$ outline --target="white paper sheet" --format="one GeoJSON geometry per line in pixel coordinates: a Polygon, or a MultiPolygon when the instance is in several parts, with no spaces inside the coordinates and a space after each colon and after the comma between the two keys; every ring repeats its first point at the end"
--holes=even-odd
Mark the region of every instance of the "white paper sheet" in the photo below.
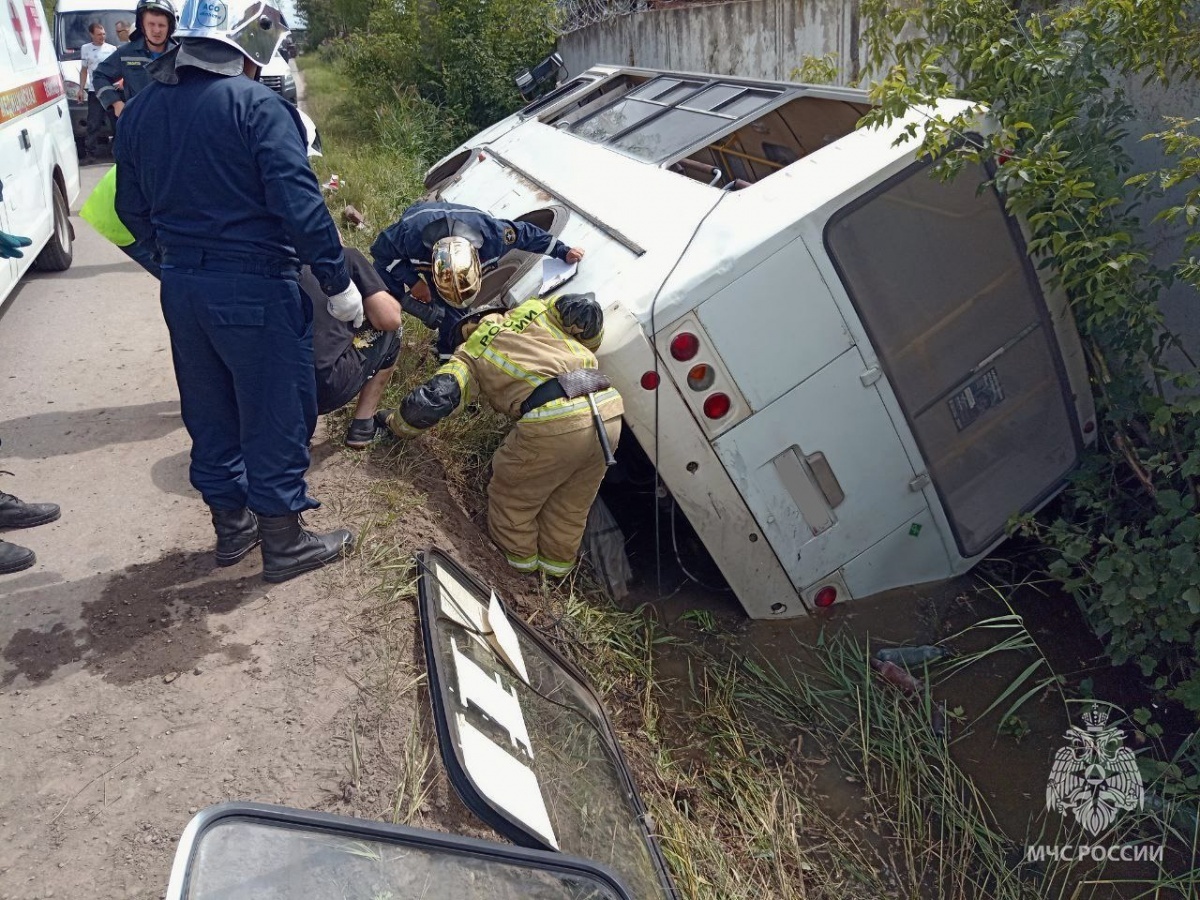
{"type": "Polygon", "coordinates": [[[492,591],[487,612],[487,619],[494,648],[512,670],[525,684],[529,685],[529,677],[516,634],[504,613],[496,593],[492,591]]]}
{"type": "Polygon", "coordinates": [[[539,296],[543,296],[566,282],[576,274],[578,267],[578,263],[569,263],[547,256],[543,259],[542,272],[542,282],[539,296]]]}

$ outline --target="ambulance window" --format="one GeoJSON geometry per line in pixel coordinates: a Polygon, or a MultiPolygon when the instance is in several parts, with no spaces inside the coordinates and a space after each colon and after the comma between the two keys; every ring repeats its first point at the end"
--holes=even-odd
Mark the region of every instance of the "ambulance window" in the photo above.
{"type": "Polygon", "coordinates": [[[1066,377],[1041,288],[1015,223],[1009,217],[982,167],[968,167],[947,183],[931,176],[928,165],[916,165],[835,215],[826,229],[826,245],[909,422],[963,557],[976,556],[1002,535],[1009,513],[1033,509],[1052,491],[1075,463],[1080,445],[1066,377]]]}

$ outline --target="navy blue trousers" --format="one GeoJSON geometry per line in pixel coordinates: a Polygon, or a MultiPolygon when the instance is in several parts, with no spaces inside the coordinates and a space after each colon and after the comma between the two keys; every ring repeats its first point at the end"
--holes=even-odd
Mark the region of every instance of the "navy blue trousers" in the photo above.
{"type": "Polygon", "coordinates": [[[163,266],[161,300],[170,335],[183,419],[193,443],[189,480],[210,507],[230,510],[246,507],[261,515],[280,516],[317,507],[319,503],[308,496],[305,475],[310,462],[309,447],[317,416],[312,337],[312,307],[295,280],[289,278],[163,266]]]}

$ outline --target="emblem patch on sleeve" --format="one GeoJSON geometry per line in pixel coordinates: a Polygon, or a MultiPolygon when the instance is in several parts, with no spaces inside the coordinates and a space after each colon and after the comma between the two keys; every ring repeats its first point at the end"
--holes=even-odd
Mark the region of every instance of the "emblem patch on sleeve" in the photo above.
{"type": "Polygon", "coordinates": [[[503,240],[506,245],[511,245],[515,243],[516,239],[516,232],[514,228],[510,226],[505,228],[503,234],[503,240]]]}

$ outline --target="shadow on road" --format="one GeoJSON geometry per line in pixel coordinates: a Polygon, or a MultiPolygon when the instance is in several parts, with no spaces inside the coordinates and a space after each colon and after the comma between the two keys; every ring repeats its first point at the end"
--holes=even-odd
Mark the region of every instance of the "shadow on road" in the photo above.
{"type": "Polygon", "coordinates": [[[99,276],[109,274],[127,275],[144,271],[141,266],[131,260],[117,262],[88,265],[74,265],[68,270],[61,272],[48,272],[44,273],[32,272],[25,276],[32,281],[51,279],[56,281],[71,280],[86,280],[99,276]]]}
{"type": "Polygon", "coordinates": [[[34,460],[86,452],[106,446],[156,440],[183,426],[178,400],[173,400],[127,406],[116,406],[73,411],[51,411],[0,421],[0,435],[5,439],[0,457],[15,457],[34,460]]]}
{"type": "Polygon", "coordinates": [[[8,595],[6,602],[28,608],[76,606],[63,599],[94,597],[81,603],[82,626],[74,629],[62,623],[42,628],[24,628],[13,633],[1,655],[11,668],[0,677],[0,684],[9,685],[20,676],[34,683],[46,681],[60,668],[82,661],[84,670],[103,675],[107,682],[125,684],[190,670],[204,657],[220,651],[232,662],[249,658],[248,645],[222,642],[221,629],[211,630],[207,621],[209,614],[226,613],[265,595],[270,588],[257,577],[258,554],[253,552],[246,562],[230,569],[217,569],[210,553],[174,551],[154,562],[134,565],[117,574],[102,574],[71,583],[40,586],[8,595]]]}

